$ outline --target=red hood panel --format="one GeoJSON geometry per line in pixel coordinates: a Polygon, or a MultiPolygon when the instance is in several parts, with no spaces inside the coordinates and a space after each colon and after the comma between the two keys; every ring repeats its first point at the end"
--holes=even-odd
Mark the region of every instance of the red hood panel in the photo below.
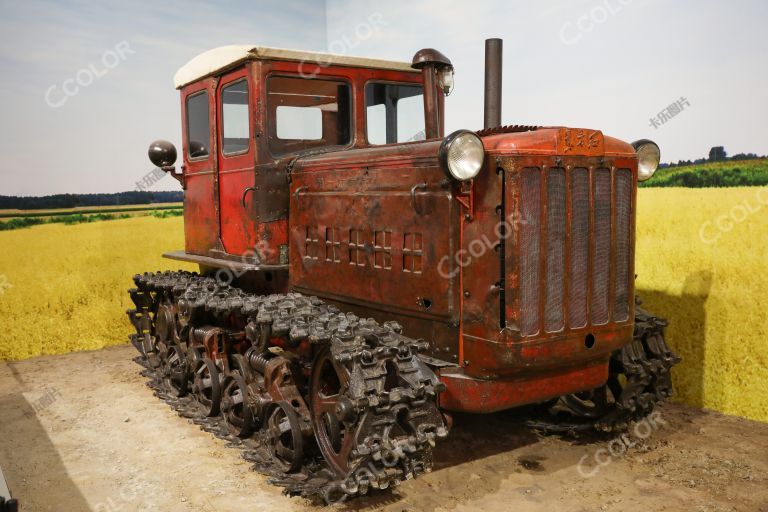
{"type": "Polygon", "coordinates": [[[557,127],[548,127],[524,132],[495,134],[483,138],[485,148],[489,155],[547,155],[570,156],[610,156],[633,157],[635,153],[634,148],[629,144],[613,137],[604,136],[601,131],[581,128],[557,127]]]}

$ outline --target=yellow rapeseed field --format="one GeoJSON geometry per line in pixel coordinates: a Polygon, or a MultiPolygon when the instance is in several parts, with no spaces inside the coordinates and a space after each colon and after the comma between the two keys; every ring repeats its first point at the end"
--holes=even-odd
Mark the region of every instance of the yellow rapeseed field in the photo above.
{"type": "MultiPolygon", "coordinates": [[[[637,288],[647,308],[669,319],[668,340],[685,360],[673,373],[679,401],[768,422],[768,275],[764,272],[768,251],[768,188],[694,189],[640,189],[639,194],[637,258],[637,288]]],[[[195,267],[162,259],[160,253],[183,247],[183,224],[180,218],[161,219],[143,217],[76,225],[46,225],[0,233],[0,360],[97,348],[126,342],[130,328],[123,311],[132,305],[126,292],[136,271],[195,267]]]]}
{"type": "Polygon", "coordinates": [[[638,292],[648,308],[669,320],[667,335],[670,343],[684,359],[673,375],[677,398],[687,403],[768,422],[768,275],[765,268],[768,261],[768,187],[718,189],[652,188],[639,190],[636,269],[638,292]]]}
{"type": "Polygon", "coordinates": [[[194,266],[161,258],[161,252],[183,248],[183,222],[181,218],[136,217],[127,219],[72,225],[53,224],[0,232],[0,276],[5,276],[6,287],[0,296],[0,359],[22,359],[43,354],[52,354],[97,348],[126,342],[130,329],[124,311],[133,305],[125,291],[132,285],[131,277],[137,272],[154,269],[178,269],[197,270],[194,266]]]}

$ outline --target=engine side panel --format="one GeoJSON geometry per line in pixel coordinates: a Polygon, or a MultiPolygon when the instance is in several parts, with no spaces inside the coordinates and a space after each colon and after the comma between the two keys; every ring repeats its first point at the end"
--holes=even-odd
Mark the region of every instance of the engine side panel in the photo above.
{"type": "Polygon", "coordinates": [[[303,293],[318,295],[366,315],[384,313],[406,325],[409,335],[422,337],[433,343],[433,355],[456,361],[458,315],[458,273],[451,267],[439,267],[439,263],[454,252],[459,243],[457,230],[460,208],[437,163],[435,143],[422,143],[348,151],[308,160],[292,175],[290,229],[290,279],[292,288],[303,293]]]}

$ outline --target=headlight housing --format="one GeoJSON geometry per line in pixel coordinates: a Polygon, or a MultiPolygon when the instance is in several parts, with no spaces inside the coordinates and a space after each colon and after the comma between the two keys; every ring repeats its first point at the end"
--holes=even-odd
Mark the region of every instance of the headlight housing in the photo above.
{"type": "Polygon", "coordinates": [[[445,137],[440,147],[438,155],[443,168],[450,177],[460,181],[466,181],[476,177],[483,165],[485,152],[480,136],[469,130],[458,130],[445,137]]]}
{"type": "Polygon", "coordinates": [[[657,144],[652,141],[645,139],[633,142],[632,145],[635,148],[638,160],[638,181],[645,181],[652,177],[659,165],[660,161],[660,150],[657,144]]]}

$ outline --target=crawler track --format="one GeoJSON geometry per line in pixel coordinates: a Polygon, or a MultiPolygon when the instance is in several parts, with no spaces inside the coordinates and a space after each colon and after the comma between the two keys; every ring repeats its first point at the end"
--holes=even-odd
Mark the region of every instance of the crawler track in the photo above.
{"type": "Polygon", "coordinates": [[[664,339],[664,327],[668,324],[665,320],[654,316],[639,306],[639,300],[636,309],[633,342],[614,353],[610,357],[608,382],[602,387],[587,392],[564,396],[550,408],[550,418],[528,422],[531,427],[548,432],[564,432],[594,429],[604,432],[620,432],[626,430],[632,421],[637,421],[651,413],[657,403],[672,395],[671,368],[682,360],[672,351],[664,339]]]}
{"type": "Polygon", "coordinates": [[[399,325],[391,321],[384,324],[341,312],[317,298],[294,294],[258,296],[190,272],[156,272],[134,276],[136,287],[129,292],[136,307],[127,312],[137,332],[129,337],[141,354],[137,359],[156,394],[180,414],[243,451],[243,457],[253,463],[253,468],[270,476],[273,483],[284,487],[287,494],[322,498],[329,502],[367,493],[372,488],[384,489],[432,469],[431,451],[435,441],[448,435],[436,398],[444,387],[417,354],[427,348],[425,343],[403,336],[399,325]]]}

